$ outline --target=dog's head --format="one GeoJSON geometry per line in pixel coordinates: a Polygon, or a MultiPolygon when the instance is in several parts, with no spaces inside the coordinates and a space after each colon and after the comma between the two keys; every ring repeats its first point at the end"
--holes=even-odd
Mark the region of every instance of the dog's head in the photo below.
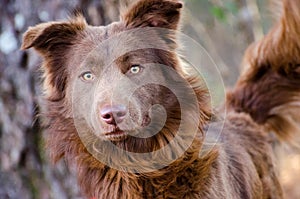
{"type": "MultiPolygon", "coordinates": [[[[33,47],[44,57],[43,67],[44,71],[44,87],[49,104],[59,103],[56,113],[66,118],[72,118],[79,134],[87,135],[88,139],[98,139],[106,141],[111,141],[127,150],[137,152],[147,152],[156,150],[170,142],[175,136],[177,131],[196,125],[197,131],[199,122],[204,121],[209,109],[206,100],[207,94],[205,89],[195,89],[180,68],[180,62],[176,52],[177,43],[176,32],[180,18],[181,3],[175,0],[143,0],[136,3],[123,13],[120,21],[106,26],[96,27],[87,25],[83,17],[78,16],[66,22],[53,22],[41,24],[31,28],[25,33],[22,48],[27,49],[33,47]],[[181,126],[183,120],[187,126],[181,126]]],[[[47,109],[55,109],[51,104],[47,109]]]]}

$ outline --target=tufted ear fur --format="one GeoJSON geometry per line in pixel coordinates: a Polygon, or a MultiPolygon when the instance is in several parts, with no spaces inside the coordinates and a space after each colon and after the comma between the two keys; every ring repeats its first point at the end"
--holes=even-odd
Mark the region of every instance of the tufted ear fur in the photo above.
{"type": "Polygon", "coordinates": [[[64,94],[64,90],[67,78],[67,75],[65,65],[66,56],[71,46],[75,43],[76,39],[80,32],[84,30],[86,26],[86,22],[82,16],[78,16],[66,22],[53,22],[43,23],[29,28],[25,33],[23,37],[23,41],[21,49],[25,50],[33,47],[37,51],[41,54],[44,59],[43,67],[45,80],[44,81],[44,88],[48,96],[52,96],[53,100],[57,100],[62,98],[64,94]]]}
{"type": "Polygon", "coordinates": [[[176,30],[180,19],[180,10],[183,6],[182,3],[177,0],[140,0],[128,9],[122,16],[122,20],[126,23],[127,27],[133,28],[140,27],[156,27],[172,29],[176,30]]]}

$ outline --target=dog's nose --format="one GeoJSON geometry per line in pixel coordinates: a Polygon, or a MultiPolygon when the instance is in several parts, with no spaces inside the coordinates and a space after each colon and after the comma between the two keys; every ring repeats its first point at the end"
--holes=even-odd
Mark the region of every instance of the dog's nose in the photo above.
{"type": "Polygon", "coordinates": [[[100,109],[100,111],[102,121],[106,122],[107,124],[111,124],[115,125],[122,122],[124,120],[127,110],[126,112],[126,107],[122,105],[116,105],[114,106],[108,105],[104,106],[100,109]]]}

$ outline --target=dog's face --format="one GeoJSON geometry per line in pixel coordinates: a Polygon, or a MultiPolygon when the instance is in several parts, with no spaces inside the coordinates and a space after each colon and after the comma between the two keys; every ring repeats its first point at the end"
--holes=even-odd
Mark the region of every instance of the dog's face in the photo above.
{"type": "MultiPolygon", "coordinates": [[[[115,53],[108,50],[113,45],[115,38],[111,42],[107,42],[108,46],[95,46],[95,49],[89,52],[76,70],[73,69],[69,70],[71,83],[67,85],[66,92],[66,96],[72,96],[72,98],[68,97],[69,102],[73,107],[74,118],[79,122],[82,129],[89,129],[95,133],[100,139],[114,141],[122,141],[128,138],[128,136],[135,136],[141,138],[147,138],[153,136],[163,128],[167,119],[175,116],[180,118],[180,106],[176,95],[172,89],[177,89],[177,93],[180,92],[179,88],[186,87],[185,91],[189,88],[182,77],[174,69],[173,64],[176,64],[176,57],[169,53],[162,50],[152,49],[146,49],[131,51],[123,55],[115,56],[115,53]],[[170,59],[175,59],[173,60],[170,64],[170,59]],[[81,121],[86,121],[84,125],[81,121]]],[[[71,60],[70,65],[74,65],[71,60]]],[[[78,61],[74,60],[75,64],[78,61]]]]}
{"type": "Polygon", "coordinates": [[[43,66],[45,79],[44,84],[47,99],[51,102],[61,102],[62,110],[58,111],[66,118],[72,118],[79,134],[91,134],[102,140],[118,143],[130,151],[146,152],[155,150],[168,143],[175,135],[183,119],[197,126],[199,122],[199,101],[193,89],[184,77],[179,65],[179,60],[176,53],[176,31],[180,17],[181,3],[175,0],[144,0],[138,2],[122,15],[121,20],[107,26],[95,27],[87,25],[83,17],[79,16],[67,22],[56,22],[41,24],[29,29],[24,36],[23,49],[34,47],[44,58],[43,66]],[[181,112],[186,109],[187,115],[181,112]],[[150,140],[156,140],[155,144],[150,140]]]}

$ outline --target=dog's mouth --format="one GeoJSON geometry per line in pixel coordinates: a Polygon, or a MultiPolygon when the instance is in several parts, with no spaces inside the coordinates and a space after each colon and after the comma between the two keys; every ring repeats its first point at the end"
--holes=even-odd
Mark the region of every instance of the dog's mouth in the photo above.
{"type": "Polygon", "coordinates": [[[114,130],[110,132],[104,133],[104,137],[108,140],[113,141],[122,141],[126,139],[127,139],[128,135],[128,132],[122,130],[118,128],[114,129],[114,130]]]}

